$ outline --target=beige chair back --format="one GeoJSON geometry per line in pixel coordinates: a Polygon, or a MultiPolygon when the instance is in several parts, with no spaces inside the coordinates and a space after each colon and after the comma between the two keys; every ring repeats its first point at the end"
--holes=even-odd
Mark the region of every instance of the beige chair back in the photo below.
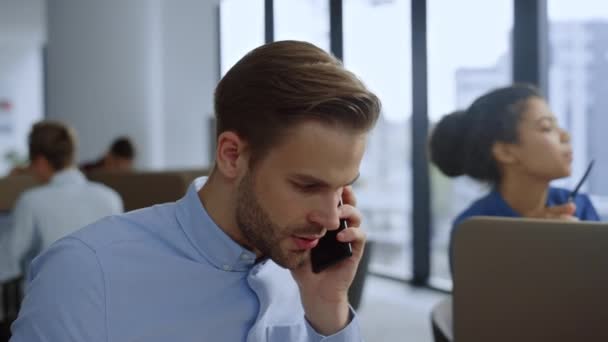
{"type": "Polygon", "coordinates": [[[464,221],[456,230],[454,238],[454,266],[453,317],[455,341],[478,342],[533,342],[608,341],[608,330],[605,325],[608,318],[608,223],[503,218],[499,217],[477,217],[464,221]]]}
{"type": "Polygon", "coordinates": [[[0,212],[7,212],[12,210],[14,206],[16,201],[21,193],[26,190],[36,186],[40,183],[36,179],[28,175],[18,175],[16,176],[11,176],[0,178],[0,212]]]}
{"type": "Polygon", "coordinates": [[[196,178],[207,174],[207,170],[201,169],[199,170],[165,171],[141,172],[94,172],[87,175],[90,180],[104,184],[118,192],[123,200],[125,211],[129,211],[146,207],[157,204],[176,201],[184,195],[192,181],[196,178]]]}

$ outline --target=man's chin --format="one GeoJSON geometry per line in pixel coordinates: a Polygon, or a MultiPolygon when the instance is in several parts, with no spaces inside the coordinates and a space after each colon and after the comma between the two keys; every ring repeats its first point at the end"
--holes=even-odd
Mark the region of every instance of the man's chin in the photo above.
{"type": "Polygon", "coordinates": [[[283,256],[279,258],[273,258],[273,261],[280,266],[287,269],[291,270],[295,270],[300,268],[306,265],[310,257],[310,253],[307,251],[299,251],[297,252],[288,252],[291,254],[288,256],[283,255],[283,256]]]}

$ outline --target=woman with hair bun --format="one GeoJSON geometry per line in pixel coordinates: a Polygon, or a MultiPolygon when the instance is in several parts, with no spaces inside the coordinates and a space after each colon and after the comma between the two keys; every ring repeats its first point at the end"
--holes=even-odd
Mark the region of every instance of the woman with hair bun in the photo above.
{"type": "Polygon", "coordinates": [[[587,195],[579,194],[570,202],[568,190],[549,186],[551,181],[571,175],[572,151],[569,134],[558,125],[556,118],[538,90],[531,85],[517,84],[494,90],[476,99],[467,110],[455,112],[445,116],[439,121],[431,135],[430,142],[431,161],[448,177],[465,175],[491,186],[491,191],[485,196],[477,200],[454,220],[452,233],[462,221],[472,216],[524,217],[598,221],[599,217],[587,195]]]}

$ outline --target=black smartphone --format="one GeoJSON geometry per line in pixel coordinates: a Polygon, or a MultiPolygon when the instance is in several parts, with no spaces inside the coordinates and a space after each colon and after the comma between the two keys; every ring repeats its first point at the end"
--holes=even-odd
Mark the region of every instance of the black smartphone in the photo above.
{"type": "MultiPolygon", "coordinates": [[[[337,234],[347,228],[347,221],[344,219],[340,219],[340,225],[338,229],[334,230],[328,230],[324,236],[319,240],[318,245],[311,249],[311,260],[312,270],[314,273],[318,273],[338,262],[352,256],[352,247],[350,243],[341,242],[337,240],[337,234]]],[[[340,205],[342,205],[342,201],[340,201],[340,205]]]]}

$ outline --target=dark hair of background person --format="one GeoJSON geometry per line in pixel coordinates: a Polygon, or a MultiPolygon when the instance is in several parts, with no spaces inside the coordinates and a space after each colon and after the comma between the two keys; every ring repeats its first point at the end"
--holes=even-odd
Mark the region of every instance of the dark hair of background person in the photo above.
{"type": "Polygon", "coordinates": [[[499,185],[501,178],[498,165],[493,155],[492,149],[496,142],[513,143],[518,142],[518,125],[526,108],[527,100],[535,97],[542,98],[540,91],[534,86],[527,84],[516,84],[511,86],[495,89],[476,99],[467,110],[456,111],[443,117],[436,125],[430,137],[430,153],[431,161],[446,175],[450,177],[465,175],[480,181],[499,185]]]}
{"type": "Polygon", "coordinates": [[[128,137],[118,137],[112,144],[110,148],[110,153],[115,156],[131,160],[134,159],[136,154],[134,145],[128,137]]]}
{"type": "Polygon", "coordinates": [[[30,161],[40,156],[44,157],[55,171],[61,170],[69,166],[73,163],[76,150],[76,140],[75,135],[71,128],[62,123],[54,121],[44,121],[34,124],[28,138],[29,155],[30,161]]]}

